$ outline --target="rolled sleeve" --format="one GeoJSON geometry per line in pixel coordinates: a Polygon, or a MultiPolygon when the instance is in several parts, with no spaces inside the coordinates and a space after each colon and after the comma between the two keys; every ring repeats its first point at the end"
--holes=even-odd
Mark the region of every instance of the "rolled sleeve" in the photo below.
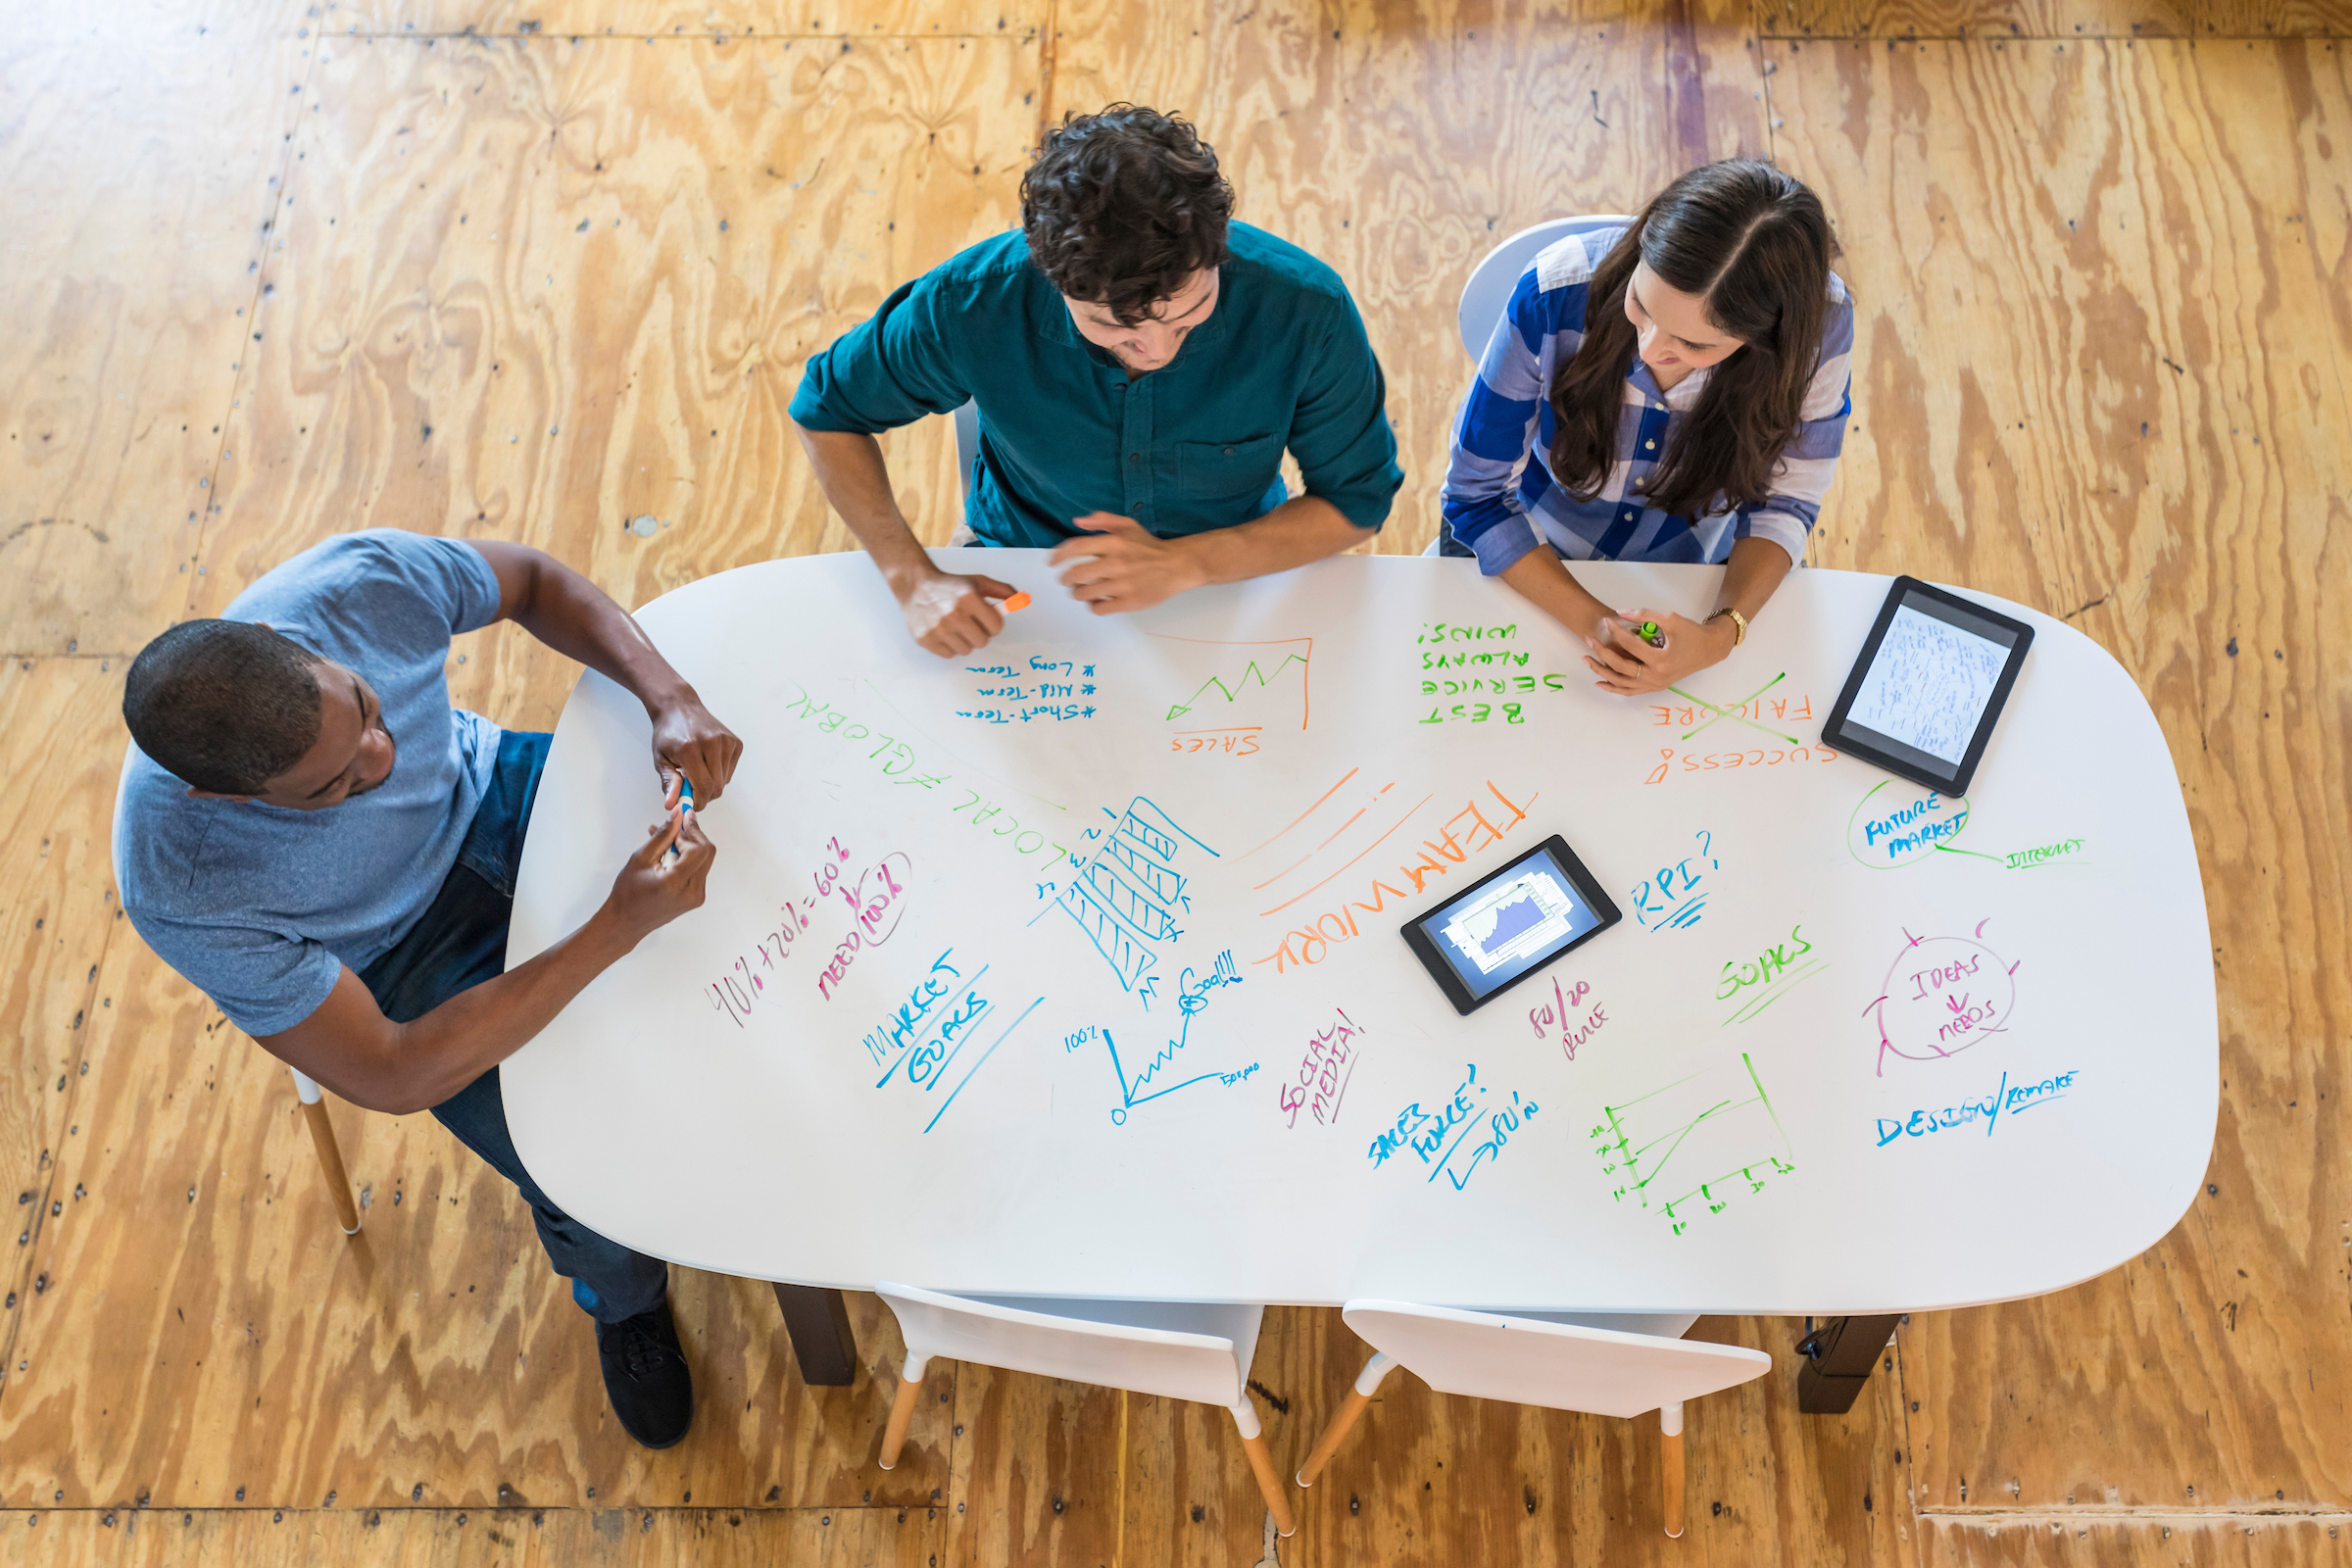
{"type": "Polygon", "coordinates": [[[1474,539],[1466,540],[1477,559],[1483,575],[1498,576],[1541,544],[1534,524],[1524,514],[1514,511],[1505,518],[1485,528],[1474,539]]]}
{"type": "Polygon", "coordinates": [[[1298,402],[1287,445],[1299,464],[1306,493],[1332,504],[1357,528],[1377,531],[1385,522],[1403,478],[1395,438],[1385,413],[1386,379],[1353,303],[1340,298],[1315,358],[1311,379],[1298,402]]]}
{"type": "Polygon", "coordinates": [[[894,289],[873,317],[835,341],[809,361],[788,411],[795,423],[811,430],[873,434],[910,424],[928,416],[950,414],[972,396],[955,363],[956,342],[942,327],[937,285],[931,274],[894,289]]]}

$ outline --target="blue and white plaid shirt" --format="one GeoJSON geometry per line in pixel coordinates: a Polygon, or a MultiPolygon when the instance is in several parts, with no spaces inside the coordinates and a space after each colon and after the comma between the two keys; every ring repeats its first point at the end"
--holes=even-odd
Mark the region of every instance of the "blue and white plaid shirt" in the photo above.
{"type": "Polygon", "coordinates": [[[1801,420],[1773,474],[1766,504],[1760,508],[1713,510],[1696,520],[1659,511],[1627,492],[1654,470],[1678,425],[1695,405],[1712,369],[1697,369],[1662,394],[1648,367],[1637,358],[1626,380],[1616,455],[1603,488],[1592,501],[1580,503],[1555,482],[1547,461],[1557,426],[1547,390],[1583,340],[1592,272],[1625,230],[1611,229],[1564,239],[1540,253],[1513,292],[1457,420],[1443,499],[1443,514],[1457,540],[1474,551],[1486,575],[1500,573],[1544,540],[1565,558],[1720,564],[1740,537],[1769,537],[1801,565],[1808,534],[1835,474],[1850,407],[1852,303],[1841,280],[1832,273],[1819,364],[1800,408],[1801,420]]]}

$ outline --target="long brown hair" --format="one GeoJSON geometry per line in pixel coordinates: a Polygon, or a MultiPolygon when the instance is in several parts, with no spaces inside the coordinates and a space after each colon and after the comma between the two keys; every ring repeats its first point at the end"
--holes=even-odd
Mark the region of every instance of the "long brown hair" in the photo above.
{"type": "Polygon", "coordinates": [[[1831,265],[1838,251],[1820,199],[1795,178],[1760,161],[1725,160],[1690,170],[1658,194],[1598,266],[1590,284],[1583,341],[1556,376],[1549,395],[1557,425],[1549,456],[1553,477],[1581,502],[1597,497],[1615,462],[1625,384],[1638,349],[1637,334],[1622,306],[1635,265],[1642,261],[1668,286],[1703,300],[1711,322],[1745,345],[1713,368],[1693,409],[1684,418],[1645,486],[1647,503],[1671,514],[1699,517],[1719,494],[1738,507],[1763,504],[1770,478],[1799,420],[1802,400],[1818,363],[1831,265]]]}

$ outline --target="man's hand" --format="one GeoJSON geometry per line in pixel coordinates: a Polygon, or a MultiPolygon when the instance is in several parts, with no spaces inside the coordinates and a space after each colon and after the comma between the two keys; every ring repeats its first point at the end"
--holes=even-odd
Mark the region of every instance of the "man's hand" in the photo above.
{"type": "Polygon", "coordinates": [[[1157,539],[1129,516],[1098,512],[1074,519],[1076,526],[1091,532],[1058,545],[1048,558],[1052,566],[1069,565],[1060,577],[1064,586],[1098,615],[1142,611],[1208,580],[1186,542],[1157,539]]]}
{"type": "Polygon", "coordinates": [[[1015,596],[1017,589],[986,575],[956,575],[929,567],[926,560],[924,567],[906,580],[903,589],[896,580],[891,584],[901,604],[908,630],[918,644],[942,659],[958,657],[978,651],[1004,629],[1004,614],[990,600],[1004,601],[1015,596]]]}
{"type": "Polygon", "coordinates": [[[621,941],[631,949],[648,934],[704,903],[706,879],[716,853],[690,809],[676,808],[664,822],[648,828],[648,843],[628,858],[614,882],[605,907],[617,926],[621,941]],[[683,851],[675,861],[667,858],[673,843],[683,851]]]}
{"type": "Polygon", "coordinates": [[[368,1108],[401,1115],[438,1104],[528,1042],[595,978],[658,928],[702,904],[714,851],[688,810],[673,810],[666,822],[650,828],[648,841],[625,864],[604,904],[587,923],[516,967],[456,994],[416,1019],[398,1024],[388,1018],[360,977],[345,965],[325,1001],[305,1021],[258,1040],[264,1048],[342,1097],[368,1108]],[[666,858],[673,844],[683,852],[675,861],[666,858]]]}
{"type": "Polygon", "coordinates": [[[653,714],[653,751],[663,793],[664,810],[675,810],[681,799],[680,778],[692,782],[698,809],[718,801],[738,762],[743,749],[741,741],[689,691],[684,697],[662,705],[653,714]]]}
{"type": "Polygon", "coordinates": [[[1723,660],[1737,643],[1737,633],[1729,621],[1696,622],[1678,614],[1644,609],[1598,620],[1599,637],[1585,639],[1591,652],[1585,662],[1601,689],[1626,696],[1660,691],[1723,660]],[[1634,628],[1646,620],[1659,625],[1665,647],[1652,647],[1634,628]]]}

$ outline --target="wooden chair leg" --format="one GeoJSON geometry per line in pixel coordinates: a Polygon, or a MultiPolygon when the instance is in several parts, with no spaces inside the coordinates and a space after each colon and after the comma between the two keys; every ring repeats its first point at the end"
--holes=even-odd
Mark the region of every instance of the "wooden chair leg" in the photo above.
{"type": "Polygon", "coordinates": [[[1388,1371],[1396,1364],[1393,1358],[1377,1351],[1366,1364],[1340,1409],[1328,1425],[1295,1479],[1301,1488],[1311,1487],[1366,1408],[1388,1371]]]}
{"type": "Polygon", "coordinates": [[[328,1113],[318,1084],[297,1071],[293,1075],[316,1151],[335,1202],[343,1233],[348,1236],[359,1234],[362,1222],[328,1113]]]}
{"type": "Polygon", "coordinates": [[[1266,1504],[1281,1537],[1288,1538],[1297,1532],[1295,1516],[1265,1446],[1259,1420],[1247,1393],[1230,1408],[1241,1434],[1244,1448],[1266,1504]]]}
{"type": "Polygon", "coordinates": [[[905,1364],[883,1439],[878,1467],[887,1471],[895,1468],[911,1421],[927,1366],[927,1357],[909,1353],[905,1364]]]}
{"type": "Polygon", "coordinates": [[[1680,1539],[1685,1529],[1685,1458],[1683,1441],[1682,1404],[1678,1402],[1660,1407],[1664,1491],[1663,1516],[1665,1533],[1669,1538],[1680,1539]]]}

